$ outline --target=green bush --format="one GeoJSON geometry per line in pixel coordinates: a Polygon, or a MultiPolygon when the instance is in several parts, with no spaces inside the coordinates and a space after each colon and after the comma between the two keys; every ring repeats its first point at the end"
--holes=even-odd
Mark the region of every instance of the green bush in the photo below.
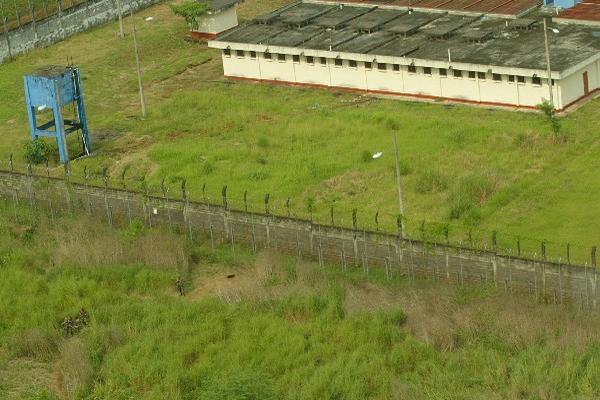
{"type": "Polygon", "coordinates": [[[364,162],[370,162],[373,160],[371,152],[367,150],[363,150],[362,154],[361,155],[361,160],[364,162]]]}
{"type": "Polygon", "coordinates": [[[270,143],[269,139],[267,137],[263,136],[261,136],[257,141],[257,145],[262,148],[266,148],[269,147],[270,143]]]}
{"type": "Polygon", "coordinates": [[[13,337],[11,346],[13,353],[16,357],[27,357],[42,361],[50,361],[58,351],[57,344],[57,337],[49,333],[36,328],[32,328],[18,334],[13,337]]]}
{"type": "Polygon", "coordinates": [[[484,174],[473,174],[461,177],[453,187],[449,196],[449,219],[458,219],[463,217],[469,213],[472,213],[475,219],[477,214],[476,208],[484,204],[491,196],[495,189],[495,185],[489,176],[484,174]]]}
{"type": "Polygon", "coordinates": [[[181,4],[173,4],[169,5],[171,9],[175,14],[180,16],[184,18],[189,27],[193,30],[197,30],[199,26],[197,19],[203,15],[207,12],[207,6],[202,2],[196,1],[192,1],[188,0],[181,4]]]}
{"type": "Polygon", "coordinates": [[[427,169],[420,170],[416,178],[415,187],[416,192],[421,194],[432,193],[443,191],[448,188],[447,180],[439,170],[427,168],[427,169]]]}
{"type": "Polygon", "coordinates": [[[40,139],[35,139],[35,140],[26,142],[24,146],[24,157],[26,161],[32,164],[36,165],[45,163],[49,161],[50,154],[52,153],[52,147],[47,142],[40,139]]]}

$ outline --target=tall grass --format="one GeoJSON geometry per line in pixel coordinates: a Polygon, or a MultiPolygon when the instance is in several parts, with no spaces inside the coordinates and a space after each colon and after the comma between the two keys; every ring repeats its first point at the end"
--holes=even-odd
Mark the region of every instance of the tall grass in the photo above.
{"type": "MultiPolygon", "coordinates": [[[[167,231],[105,228],[86,218],[60,217],[55,228],[46,220],[24,213],[17,220],[37,226],[32,235],[25,239],[8,231],[0,231],[0,254],[8,256],[0,268],[0,311],[0,361],[32,359],[54,369],[55,382],[49,387],[31,382],[32,398],[51,399],[57,387],[70,398],[101,399],[330,399],[396,399],[463,398],[532,399],[594,397],[600,395],[596,382],[600,377],[600,345],[596,333],[600,326],[600,318],[564,308],[536,305],[523,298],[508,299],[491,288],[461,289],[423,283],[412,287],[402,280],[387,282],[374,271],[368,279],[358,269],[344,274],[330,267],[322,268],[267,252],[254,257],[238,247],[234,253],[225,246],[212,253],[209,245],[169,246],[160,251],[171,253],[148,266],[133,258],[114,258],[114,264],[95,258],[81,258],[81,265],[64,252],[54,253],[61,233],[72,231],[83,237],[96,231],[98,240],[85,242],[79,252],[101,252],[111,248],[102,242],[144,244],[146,251],[153,251],[144,238],[170,241],[167,231]],[[70,339],[61,336],[60,321],[84,306],[90,314],[90,324],[70,339]],[[191,263],[189,296],[178,297],[174,284],[180,250],[191,263]]],[[[6,226],[14,218],[13,209],[0,211],[0,222],[6,226]]],[[[17,386],[13,377],[0,388],[17,386]]]]}

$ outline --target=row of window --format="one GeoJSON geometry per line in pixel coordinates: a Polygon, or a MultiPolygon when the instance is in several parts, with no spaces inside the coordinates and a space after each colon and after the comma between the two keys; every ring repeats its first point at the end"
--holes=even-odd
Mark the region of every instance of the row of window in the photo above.
{"type": "MultiPolygon", "coordinates": [[[[456,69],[450,69],[452,76],[456,78],[462,78],[466,76],[470,79],[486,80],[488,76],[485,72],[467,71],[456,69]]],[[[424,75],[431,76],[434,68],[428,67],[417,67],[413,65],[408,65],[407,70],[409,74],[416,74],[420,72],[424,75]]],[[[327,58],[321,57],[305,56],[305,62],[308,64],[316,64],[327,65],[327,58]]],[[[279,61],[284,62],[288,59],[286,54],[274,54],[267,52],[262,55],[267,60],[272,60],[276,58],[279,61]]],[[[525,83],[525,76],[515,75],[508,75],[508,82],[525,83]]],[[[390,64],[382,63],[376,63],[377,70],[384,71],[390,69],[390,64]]],[[[496,82],[503,82],[503,74],[493,73],[491,75],[492,80],[496,82]]],[[[447,77],[449,72],[446,68],[437,68],[438,74],[442,77],[447,77]]],[[[343,67],[345,59],[335,58],[334,65],[338,67],[343,67]]],[[[349,68],[358,68],[358,62],[354,60],[347,60],[349,68]]],[[[534,76],[532,79],[532,84],[537,85],[541,85],[542,81],[540,77],[534,76]]],[[[394,72],[398,72],[402,69],[400,64],[391,64],[391,67],[394,72]]],[[[236,50],[236,56],[243,59],[247,54],[242,50],[236,50]]],[[[373,62],[363,62],[365,69],[373,69],[373,62]]],[[[223,49],[224,56],[231,57],[231,49],[223,49]]],[[[293,62],[300,63],[300,55],[292,55],[293,62]]],[[[255,59],[258,54],[254,51],[249,51],[249,57],[255,59]]]]}

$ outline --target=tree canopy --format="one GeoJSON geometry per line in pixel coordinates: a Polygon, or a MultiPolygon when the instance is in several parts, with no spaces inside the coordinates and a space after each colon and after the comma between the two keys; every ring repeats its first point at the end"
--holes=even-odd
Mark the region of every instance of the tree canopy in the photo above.
{"type": "Polygon", "coordinates": [[[192,30],[198,29],[199,25],[197,18],[201,17],[203,15],[207,12],[207,4],[194,0],[188,0],[181,4],[171,4],[170,7],[175,14],[183,17],[192,30]]]}

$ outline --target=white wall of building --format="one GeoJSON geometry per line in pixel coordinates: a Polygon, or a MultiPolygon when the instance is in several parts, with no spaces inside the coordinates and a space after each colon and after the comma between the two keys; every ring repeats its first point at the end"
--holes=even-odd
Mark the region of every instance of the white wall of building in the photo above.
{"type": "Polygon", "coordinates": [[[564,106],[569,104],[581,97],[584,96],[584,89],[583,78],[584,72],[587,72],[589,93],[600,88],[600,60],[598,60],[594,63],[578,69],[567,77],[560,81],[561,97],[562,105],[564,106]]]}
{"type": "Polygon", "coordinates": [[[193,31],[212,35],[223,32],[238,25],[237,15],[235,6],[233,6],[221,11],[212,13],[208,13],[201,18],[198,22],[199,25],[198,29],[193,31]]]}
{"type": "MultiPolygon", "coordinates": [[[[263,53],[258,53],[256,58],[250,58],[250,51],[245,51],[245,57],[238,57],[235,50],[228,50],[230,55],[223,55],[224,71],[227,76],[315,85],[428,97],[435,97],[481,103],[534,107],[549,97],[547,81],[544,77],[536,84],[533,73],[526,75],[515,75],[511,81],[508,74],[497,74],[495,79],[493,73],[478,71],[485,79],[474,71],[469,76],[469,70],[461,70],[463,76],[455,76],[456,67],[446,69],[446,76],[442,75],[439,68],[432,67],[427,69],[420,65],[412,67],[405,65],[384,63],[385,69],[376,62],[366,61],[353,61],[346,59],[327,58],[327,64],[321,64],[321,57],[300,56],[286,55],[285,61],[279,60],[279,53],[273,53],[270,60],[265,58],[263,53]]],[[[588,71],[589,88],[590,92],[600,87],[600,59],[562,79],[555,79],[554,92],[554,101],[559,110],[583,95],[582,71],[588,71]]]]}
{"type": "Polygon", "coordinates": [[[311,64],[307,61],[307,57],[303,56],[302,55],[300,63],[294,63],[295,74],[297,83],[311,84],[325,86],[331,86],[330,77],[331,76],[330,71],[330,60],[325,59],[326,63],[322,65],[320,57],[313,57],[311,64]]]}

